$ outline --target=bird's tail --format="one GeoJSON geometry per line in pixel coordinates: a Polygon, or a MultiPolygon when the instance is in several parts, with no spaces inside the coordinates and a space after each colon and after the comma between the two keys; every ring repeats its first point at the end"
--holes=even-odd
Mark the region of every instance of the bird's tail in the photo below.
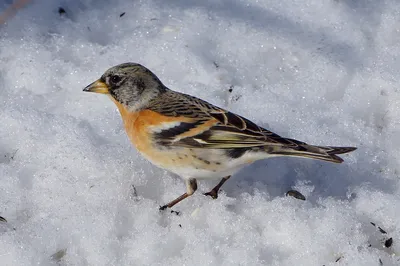
{"type": "Polygon", "coordinates": [[[284,146],[276,147],[267,151],[269,154],[273,154],[285,156],[289,156],[302,157],[321,160],[337,163],[342,163],[343,159],[336,154],[344,154],[353,151],[357,149],[356,147],[343,147],[321,146],[317,146],[311,145],[291,139],[286,140],[293,142],[297,145],[295,146],[284,146]]]}

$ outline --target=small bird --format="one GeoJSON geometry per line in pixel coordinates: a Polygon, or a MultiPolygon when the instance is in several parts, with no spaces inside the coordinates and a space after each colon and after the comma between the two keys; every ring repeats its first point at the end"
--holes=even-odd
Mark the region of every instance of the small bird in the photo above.
{"type": "Polygon", "coordinates": [[[291,156],[317,159],[337,163],[344,162],[337,154],[342,154],[354,151],[355,147],[314,146],[293,139],[285,138],[259,126],[247,119],[202,100],[193,96],[174,91],[166,87],[155,74],[145,67],[136,63],[123,63],[109,69],[96,81],[87,86],[83,91],[107,94],[116,105],[121,115],[126,132],[130,140],[139,152],[154,165],[172,172],[178,175],[185,181],[187,191],[177,198],[160,207],[160,211],[171,207],[194,193],[197,188],[197,179],[220,179],[220,181],[212,190],[204,194],[216,199],[220,188],[230,177],[242,167],[259,160],[277,156],[291,156]]]}

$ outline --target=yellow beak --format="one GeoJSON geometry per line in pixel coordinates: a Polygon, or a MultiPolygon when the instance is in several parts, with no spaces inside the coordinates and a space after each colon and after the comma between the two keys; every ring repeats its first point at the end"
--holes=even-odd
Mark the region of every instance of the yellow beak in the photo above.
{"type": "Polygon", "coordinates": [[[100,79],[92,83],[83,89],[83,91],[87,92],[91,92],[105,94],[109,94],[109,90],[107,85],[102,81],[100,79]]]}

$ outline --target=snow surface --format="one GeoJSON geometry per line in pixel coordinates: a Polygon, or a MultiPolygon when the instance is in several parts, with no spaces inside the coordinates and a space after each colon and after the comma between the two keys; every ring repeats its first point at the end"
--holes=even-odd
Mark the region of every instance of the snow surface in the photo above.
{"type": "MultiPolygon", "coordinates": [[[[400,88],[400,2],[396,0],[379,1],[375,0],[168,0],[138,1],[116,0],[86,0],[78,1],[43,0],[32,2],[0,27],[0,213],[8,222],[0,222],[0,265],[350,265],[400,265],[400,88]],[[244,169],[227,182],[217,201],[201,195],[217,182],[200,182],[198,193],[173,208],[182,215],[158,211],[159,206],[184,192],[184,184],[179,178],[153,166],[139,155],[126,138],[117,108],[106,96],[81,92],[84,87],[99,77],[110,66],[129,61],[147,65],[170,88],[195,95],[246,117],[282,135],[314,144],[358,147],[357,151],[345,156],[345,163],[339,165],[297,158],[276,158],[258,162],[244,169]],[[291,189],[297,189],[307,198],[305,202],[284,194],[291,189]],[[382,243],[391,237],[393,245],[387,249],[382,243]],[[388,232],[383,235],[370,221],[388,232]],[[63,7],[67,13],[59,15],[58,7],[63,7]]],[[[5,10],[12,0],[0,2],[0,10],[5,10]]]]}

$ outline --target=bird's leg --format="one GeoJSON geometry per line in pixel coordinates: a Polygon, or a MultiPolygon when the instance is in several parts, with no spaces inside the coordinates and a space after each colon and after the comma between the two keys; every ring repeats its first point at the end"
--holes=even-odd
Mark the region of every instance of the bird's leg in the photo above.
{"type": "Polygon", "coordinates": [[[222,186],[231,176],[227,176],[227,177],[222,178],[220,182],[210,191],[204,194],[205,195],[210,196],[214,199],[217,199],[218,197],[218,192],[219,190],[222,186]]]}
{"type": "Polygon", "coordinates": [[[177,198],[173,200],[165,205],[160,207],[160,210],[165,210],[166,208],[170,208],[184,199],[192,195],[197,189],[197,184],[196,179],[192,178],[188,179],[186,181],[187,192],[186,192],[177,198]]]}

